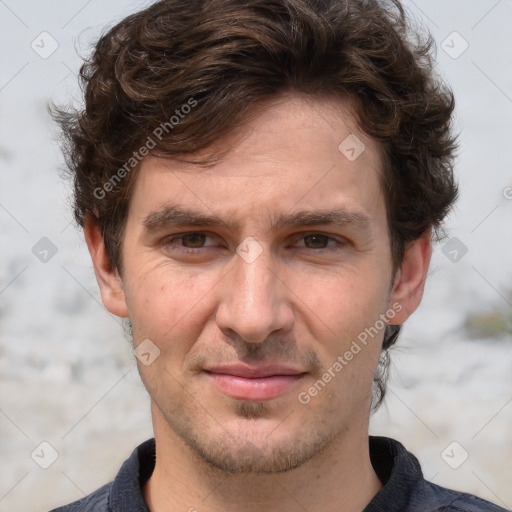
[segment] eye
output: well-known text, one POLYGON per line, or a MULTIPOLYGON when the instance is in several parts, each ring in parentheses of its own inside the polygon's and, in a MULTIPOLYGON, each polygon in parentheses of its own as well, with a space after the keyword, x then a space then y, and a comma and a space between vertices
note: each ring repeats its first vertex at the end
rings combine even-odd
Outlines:
POLYGON ((214 244, 209 244, 205 246, 205 241, 209 239, 212 240, 212 238, 208 236, 204 233, 196 232, 180 234, 167 239, 165 243, 166 247, 169 247, 178 251, 188 253, 194 253, 203 248, 214 244))
POLYGON ((333 249, 335 250, 345 245, 345 242, 336 238, 331 237, 327 235, 319 233, 313 233, 302 236, 298 241, 304 241, 303 247, 310 249, 333 249))

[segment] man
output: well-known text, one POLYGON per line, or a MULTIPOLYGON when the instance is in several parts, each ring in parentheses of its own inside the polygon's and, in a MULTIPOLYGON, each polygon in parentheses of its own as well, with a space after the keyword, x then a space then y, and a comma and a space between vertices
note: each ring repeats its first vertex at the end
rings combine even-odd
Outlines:
POLYGON ((64 511, 326 511, 498 511, 503 509, 474 496, 442 488, 424 480, 417 459, 393 439, 368 436, 369 413, 383 401, 389 347, 396 341, 400 327, 420 304, 430 259, 431 241, 457 196, 451 168, 455 142, 449 126, 454 102, 450 91, 432 76, 428 44, 414 46, 399 3, 355 0, 257 0, 245 3, 232 0, 186 1, 162 0, 120 22, 100 39, 91 58, 81 69, 86 104, 83 112, 54 111, 67 139, 66 154, 75 185, 75 214, 84 231, 105 306, 111 313, 129 319, 141 377, 150 395, 155 438, 138 447, 113 481, 86 498, 57 510, 64 511))

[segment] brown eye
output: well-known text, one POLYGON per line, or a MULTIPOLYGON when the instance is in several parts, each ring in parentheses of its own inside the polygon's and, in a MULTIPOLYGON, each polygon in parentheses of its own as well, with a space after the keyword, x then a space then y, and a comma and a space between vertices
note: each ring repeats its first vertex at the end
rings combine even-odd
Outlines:
POLYGON ((327 247, 328 242, 332 239, 326 235, 316 234, 308 235, 304 237, 305 242, 307 247, 314 249, 321 249, 327 247))
POLYGON ((337 238, 321 233, 311 233, 300 236, 297 240, 295 247, 298 247, 303 250, 320 251, 322 252, 314 254, 319 254, 335 252, 344 249, 348 243, 342 238, 337 238))
POLYGON ((214 240, 205 233, 199 232, 192 232, 188 233, 184 233, 175 235, 169 239, 165 240, 164 245, 166 251, 189 254, 199 255, 206 250, 214 248, 214 240))
POLYGON ((207 238, 205 234, 199 233, 193 233, 185 235, 180 237, 182 241, 184 246, 188 248, 201 248, 204 243, 206 238, 207 238))

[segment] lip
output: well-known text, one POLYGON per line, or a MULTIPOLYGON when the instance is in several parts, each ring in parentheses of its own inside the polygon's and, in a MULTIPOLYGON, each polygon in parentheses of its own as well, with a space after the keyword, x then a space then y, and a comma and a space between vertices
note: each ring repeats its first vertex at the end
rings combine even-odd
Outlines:
POLYGON ((233 365, 229 366, 217 366, 203 370, 206 375, 219 390, 233 398, 242 400, 265 401, 276 398, 283 394, 291 388, 306 375, 306 372, 282 365, 268 365, 256 367, 252 367, 245 365, 233 365))

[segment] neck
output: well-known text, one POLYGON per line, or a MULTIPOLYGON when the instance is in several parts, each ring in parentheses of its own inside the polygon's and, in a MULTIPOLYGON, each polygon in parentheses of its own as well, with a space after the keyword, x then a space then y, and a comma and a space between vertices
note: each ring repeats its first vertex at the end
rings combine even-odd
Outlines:
POLYGON ((311 512, 329 511, 360 512, 383 486, 374 471, 369 457, 368 434, 368 417, 362 420, 360 425, 354 425, 314 458, 296 469, 277 474, 232 474, 213 468, 197 456, 167 425, 153 407, 156 447, 156 463, 154 471, 144 489, 144 495, 151 512, 169 512, 173 510, 212 512, 221 510, 225 512, 271 512, 276 511, 283 512, 296 511, 298 507, 311 512))

